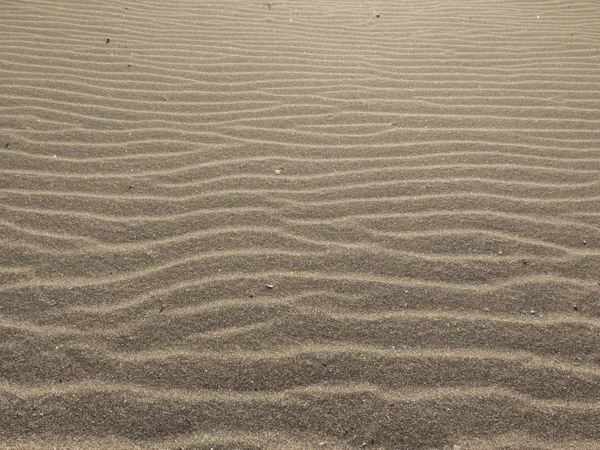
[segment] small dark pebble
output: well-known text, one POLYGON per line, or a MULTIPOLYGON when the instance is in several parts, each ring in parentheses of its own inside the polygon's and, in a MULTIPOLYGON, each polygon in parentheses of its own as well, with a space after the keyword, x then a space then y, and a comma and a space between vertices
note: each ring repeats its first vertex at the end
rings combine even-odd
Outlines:
POLYGON ((165 305, 161 305, 159 309, 159 312, 162 313, 166 308, 166 306, 165 305))
POLYGON ((578 306, 576 305, 574 305, 573 308, 575 311, 578 311, 578 306))
POLYGON ((526 259, 522 259, 519 261, 521 261, 523 265, 527 265, 528 264, 528 260, 526 259))
POLYGON ((379 18, 380 16, 380 14, 376 14, 376 17, 379 18))
POLYGON ((8 148, 10 144, 11 143, 6 143, 5 148, 8 148))
POLYGON ((105 43, 108 44, 110 43, 110 38, 107 38, 105 43))
POLYGON ((132 186, 128 186, 128 189, 132 189, 134 187, 132 186))

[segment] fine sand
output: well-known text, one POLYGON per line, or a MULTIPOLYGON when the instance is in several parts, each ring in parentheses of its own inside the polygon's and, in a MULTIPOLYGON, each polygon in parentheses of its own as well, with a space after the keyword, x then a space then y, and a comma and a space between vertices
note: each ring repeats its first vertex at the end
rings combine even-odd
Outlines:
POLYGON ((595 0, 257 0, 1 0, 0 69, 0 448, 171 448, 600 449, 600 3, 595 0))

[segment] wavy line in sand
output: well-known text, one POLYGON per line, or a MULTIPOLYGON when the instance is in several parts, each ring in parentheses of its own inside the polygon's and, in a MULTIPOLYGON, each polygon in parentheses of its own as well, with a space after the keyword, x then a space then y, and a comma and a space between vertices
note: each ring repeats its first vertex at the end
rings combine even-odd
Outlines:
MULTIPOLYGON (((294 176, 286 175, 286 181, 307 181, 328 178, 342 178, 370 174, 380 175, 386 172, 400 172, 426 170, 449 170, 454 169, 458 170, 475 169, 479 170, 488 169, 496 169, 521 171, 525 170, 555 173, 584 174, 596 174, 598 170, 590 169, 576 169, 508 164, 462 164, 442 164, 423 166, 401 166, 382 168, 381 167, 358 170, 339 171, 317 174, 294 176)), ((132 179, 153 176, 159 176, 172 175, 193 170, 195 165, 189 165, 183 168, 141 172, 103 173, 92 172, 88 173, 62 173, 43 171, 11 169, 0 169, 0 174, 37 177, 75 179, 108 179, 123 178, 132 179)), ((225 180, 239 180, 256 178, 261 179, 281 180, 281 178, 274 175, 236 174, 197 181, 169 185, 173 187, 194 186, 201 184, 207 184, 225 180)))
MULTIPOLYGON (((156 297, 191 287, 196 287, 219 282, 229 282, 237 280, 269 280, 290 278, 308 280, 345 282, 355 284, 382 284, 391 286, 432 288, 467 292, 490 292, 515 286, 522 286, 526 284, 561 285, 573 286, 579 289, 588 290, 596 289, 597 285, 595 281, 547 275, 540 275, 520 276, 483 285, 452 283, 401 277, 388 277, 365 274, 328 273, 305 271, 267 271, 248 274, 236 273, 210 276, 202 279, 179 282, 167 287, 150 290, 139 297, 124 301, 117 305, 101 306, 90 306, 78 307, 80 311, 93 312, 106 312, 133 307, 148 301, 151 297, 156 297)), ((16 283, 0 287, 0 292, 13 292, 21 289, 46 287, 57 289, 70 289, 89 286, 99 286, 133 281, 134 279, 155 274, 160 269, 154 268, 126 274, 99 278, 72 278, 64 277, 59 280, 53 279, 28 282, 16 283)), ((294 253, 302 256, 302 252, 294 253)))
MULTIPOLYGON (((184 203, 213 196, 247 194, 252 195, 280 194, 297 195, 306 195, 331 193, 374 188, 390 187, 417 184, 424 184, 429 187, 434 183, 441 185, 455 184, 464 185, 471 183, 486 184, 512 187, 516 186, 528 189, 537 188, 558 190, 579 189, 600 186, 600 181, 588 181, 577 183, 544 183, 478 178, 460 178, 434 179, 429 178, 423 179, 365 182, 352 184, 324 186, 314 188, 298 189, 290 189, 283 186, 279 188, 249 189, 245 190, 239 189, 227 189, 213 190, 207 193, 185 194, 167 196, 159 195, 138 194, 134 193, 124 197, 122 193, 116 194, 92 192, 39 190, 4 188, 0 188, 0 194, 19 196, 55 197, 68 199, 105 200, 124 203, 145 201, 152 202, 163 202, 184 203)), ((448 189, 447 185, 444 189, 448 189)))
POLYGON ((381 400, 408 403, 432 402, 447 399, 461 398, 465 401, 470 399, 479 400, 486 398, 502 398, 532 409, 600 412, 600 404, 593 402, 554 400, 545 400, 503 389, 488 387, 483 388, 468 386, 448 388, 423 388, 398 391, 383 389, 375 385, 363 384, 337 385, 317 385, 297 388, 276 392, 231 392, 199 389, 193 390, 148 388, 131 384, 109 383, 97 380, 74 383, 49 384, 45 385, 19 385, 4 381, 0 382, 0 390, 5 395, 10 395, 22 398, 67 397, 93 393, 126 394, 134 395, 138 403, 164 401, 194 403, 217 402, 250 402, 295 404, 305 402, 306 398, 355 395, 374 396, 381 400))
MULTIPOLYGON (((38 243, 0 240, 0 245, 17 248, 26 248, 37 253, 56 255, 110 254, 115 255, 149 251, 170 244, 183 244, 195 240, 225 235, 235 236, 238 240, 245 235, 263 235, 285 239, 295 243, 319 247, 328 252, 335 248, 344 251, 358 251, 366 253, 381 253, 397 257, 406 257, 445 262, 465 262, 472 261, 498 263, 498 256, 481 253, 471 255, 465 254, 446 254, 438 252, 423 252, 395 249, 376 242, 361 242, 357 240, 352 242, 334 241, 327 239, 313 239, 276 227, 224 227, 186 233, 174 236, 132 243, 103 243, 96 239, 68 234, 51 233, 44 231, 0 221, 0 228, 6 227, 28 236, 80 242, 86 246, 74 249, 56 249, 54 245, 47 249, 38 243)), ((535 256, 540 261, 567 261, 582 257, 599 256, 594 248, 581 248, 553 243, 540 239, 534 239, 503 232, 481 229, 447 229, 436 231, 417 231, 390 232, 375 230, 365 226, 352 227, 374 237, 389 237, 403 240, 418 238, 480 237, 503 242, 509 242, 561 252, 562 256, 535 256)), ((197 261, 205 258, 224 257, 210 252, 194 257, 185 257, 177 258, 160 267, 165 268, 197 261)), ((240 249, 232 251, 248 256, 261 254, 259 250, 240 249)), ((284 248, 269 248, 263 250, 266 255, 281 251, 284 256, 289 249, 284 248)), ((528 257, 525 251, 521 256, 528 257)))
MULTIPOLYGON (((600 319, 581 315, 547 314, 540 316, 528 316, 464 311, 456 312, 441 310, 418 311, 414 310, 371 312, 345 312, 342 308, 318 306, 320 307, 301 306, 305 300, 318 298, 323 296, 347 299, 346 295, 334 294, 327 291, 314 291, 274 298, 232 298, 214 301, 209 303, 182 307, 172 307, 161 314, 172 319, 184 318, 194 315, 225 311, 231 309, 258 308, 282 308, 291 309, 310 316, 314 315, 340 321, 368 323, 386 321, 398 321, 402 323, 409 321, 438 321, 445 320, 457 323, 525 325, 535 328, 543 328, 560 325, 569 326, 580 326, 592 330, 600 327, 600 319)), ((83 329, 67 325, 39 325, 30 321, 25 321, 15 318, 6 317, 0 320, 0 328, 8 329, 41 336, 114 336, 126 333, 132 333, 138 328, 148 323, 148 317, 127 320, 118 325, 105 328, 83 329)), ((65 318, 80 314, 104 314, 104 312, 95 311, 91 312, 80 307, 70 307, 51 314, 56 317, 65 318)), ((255 331, 256 327, 252 328, 247 330, 255 331)))
MULTIPOLYGON (((278 431, 259 431, 251 433, 228 429, 209 431, 193 431, 188 434, 159 439, 149 439, 142 442, 120 436, 104 437, 86 437, 70 436, 69 441, 74 448, 84 448, 92 450, 119 449, 144 450, 159 450, 167 448, 248 448, 263 448, 285 450, 316 450, 331 448, 339 450, 354 450, 360 443, 354 445, 337 437, 316 435, 290 434, 278 431)), ((597 450, 600 446, 600 440, 582 439, 545 439, 520 431, 475 438, 468 436, 454 438, 443 450, 451 450, 455 445, 467 449, 505 450, 509 448, 516 450, 597 450)), ((65 448, 65 437, 46 434, 44 438, 31 438, 5 442, 11 449, 46 450, 50 447, 55 448, 65 448)), ((429 448, 426 450, 440 450, 439 446, 429 448)), ((370 439, 362 440, 367 443, 370 439)))
POLYGON ((120 352, 104 349, 97 343, 92 346, 81 344, 72 347, 87 351, 92 351, 103 359, 110 359, 126 363, 154 363, 174 361, 226 361, 239 363, 292 361, 305 357, 327 358, 334 357, 350 357, 362 355, 369 357, 386 358, 394 360, 413 359, 423 359, 471 362, 494 360, 539 370, 552 370, 587 377, 600 377, 600 368, 592 364, 575 364, 555 357, 541 356, 527 351, 504 351, 476 348, 441 348, 393 349, 346 343, 336 344, 306 344, 272 349, 268 352, 248 350, 229 350, 211 351, 172 349, 131 352, 120 352))

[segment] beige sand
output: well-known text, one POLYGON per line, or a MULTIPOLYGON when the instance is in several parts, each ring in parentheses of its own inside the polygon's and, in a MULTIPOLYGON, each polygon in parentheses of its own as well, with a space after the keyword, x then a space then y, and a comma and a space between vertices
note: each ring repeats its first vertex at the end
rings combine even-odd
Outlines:
POLYGON ((220 0, 74 1, 3 0, 0 60, 0 446, 26 448, 427 448, 600 449, 600 3, 596 0, 389 0, 383 1, 220 0))

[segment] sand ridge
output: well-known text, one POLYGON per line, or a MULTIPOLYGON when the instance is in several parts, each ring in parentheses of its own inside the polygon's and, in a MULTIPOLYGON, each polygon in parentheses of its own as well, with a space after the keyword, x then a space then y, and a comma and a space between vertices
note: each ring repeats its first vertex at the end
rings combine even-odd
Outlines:
POLYGON ((600 449, 600 154, 600 4, 595 1, 440 0, 356 2, 143 0, 113 2, 4 0, 0 64, 0 448, 221 448, 600 449))

